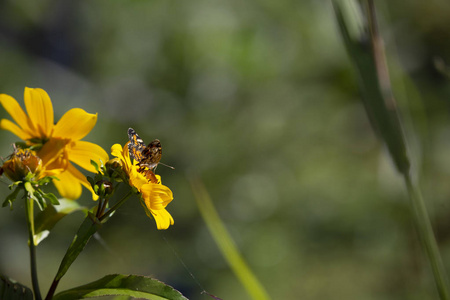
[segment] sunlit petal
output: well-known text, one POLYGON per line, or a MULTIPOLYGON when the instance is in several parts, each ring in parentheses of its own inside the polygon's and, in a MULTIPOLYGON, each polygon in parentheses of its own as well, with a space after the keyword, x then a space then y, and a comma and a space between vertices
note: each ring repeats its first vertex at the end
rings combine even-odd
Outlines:
POLYGON ((61 157, 65 155, 67 156, 67 153, 65 153, 65 148, 68 142, 67 140, 59 139, 55 138, 51 138, 51 139, 44 144, 44 145, 38 152, 39 157, 41 158, 44 164, 44 165, 48 165, 60 159, 61 159, 61 157))
POLYGON ((87 180, 85 175, 83 174, 76 168, 71 164, 69 164, 67 169, 78 181, 92 193, 92 196, 93 200, 97 200, 99 198, 98 195, 96 195, 92 188, 92 187, 88 181, 87 180))
POLYGON ((29 118, 25 113, 16 100, 12 97, 8 95, 4 94, 0 94, 0 102, 6 111, 10 114, 13 119, 23 130, 29 134, 31 134, 35 131, 30 119, 29 118))
POLYGON ((69 164, 66 171, 56 176, 61 180, 59 181, 55 180, 53 181, 61 196, 70 199, 74 200, 80 197, 82 192, 81 185, 85 186, 85 187, 91 191, 93 199, 97 201, 98 197, 94 192, 91 186, 84 175, 77 169, 71 164, 69 164))
POLYGON ((129 153, 128 144, 131 142, 128 142, 124 145, 123 150, 123 156, 126 164, 130 166, 130 167, 137 164, 137 162, 135 161, 131 162, 130 156, 129 153))
POLYGON ((138 172, 137 171, 135 166, 134 165, 130 172, 128 173, 130 180, 130 185, 135 187, 139 190, 140 190, 142 186, 148 183, 147 179, 140 173, 138 172))
POLYGON ((50 137, 54 122, 53 107, 50 99, 48 95, 44 90, 37 88, 25 88, 24 97, 25 106, 30 119, 34 126, 37 131, 35 134, 42 138, 50 137))
POLYGON ((75 141, 81 139, 87 135, 91 131, 95 125, 97 120, 97 114, 92 114, 88 113, 82 109, 78 108, 73 108, 65 113, 58 122, 55 126, 53 134, 54 137, 60 137, 69 138, 75 141))
POLYGON ((156 222, 158 231, 159 230, 164 230, 168 228, 169 226, 174 224, 174 220, 173 218, 167 210, 163 209, 164 210, 156 210, 158 211, 151 210, 151 212, 156 222))
POLYGON ((68 171, 65 171, 57 176, 59 180, 53 180, 53 182, 59 193, 62 197, 73 200, 77 199, 81 196, 82 190, 79 180, 68 171))
POLYGON ((69 151, 70 153, 69 159, 81 167, 91 172, 96 172, 96 170, 90 162, 92 160, 100 165, 100 159, 104 163, 108 162, 109 157, 105 150, 99 146, 95 144, 89 142, 81 141, 77 141, 72 143, 69 151))
POLYGON ((122 167, 127 174, 129 178, 129 184, 134 187, 135 187, 139 190, 143 185, 148 183, 148 181, 143 174, 138 172, 138 167, 130 161, 127 144, 123 147, 118 144, 113 145, 111 149, 112 155, 120 159, 123 163, 122 167))
POLYGON ((173 200, 173 194, 171 190, 166 186, 159 184, 155 184, 153 188, 153 192, 154 196, 158 199, 158 203, 159 205, 159 201, 164 208, 173 200))
POLYGON ((111 148, 111 154, 122 160, 124 159, 123 157, 122 150, 123 152, 123 147, 119 144, 114 144, 111 148))
POLYGON ((162 185, 150 183, 142 186, 140 190, 143 198, 148 209, 155 210, 159 210, 163 209, 173 200, 173 196, 172 191, 167 187, 162 185))
POLYGON ((14 123, 11 121, 7 119, 2 119, 0 122, 0 128, 11 132, 23 140, 27 140, 33 137, 27 133, 14 123))
POLYGON ((68 158, 67 160, 67 155, 64 154, 60 156, 53 160, 49 162, 45 162, 43 166, 50 175, 54 174, 58 174, 66 171, 69 164, 70 164, 68 158))
POLYGON ((44 169, 41 173, 39 178, 47 177, 50 176, 54 176, 58 177, 63 171, 64 173, 64 169, 44 169))

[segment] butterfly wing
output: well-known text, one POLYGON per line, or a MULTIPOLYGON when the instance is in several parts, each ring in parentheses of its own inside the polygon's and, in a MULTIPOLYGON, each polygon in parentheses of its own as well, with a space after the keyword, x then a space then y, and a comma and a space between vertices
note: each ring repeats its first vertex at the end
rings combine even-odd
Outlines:
POLYGON ((139 163, 140 166, 145 166, 149 168, 154 170, 157 166, 161 159, 162 153, 162 149, 160 141, 158 139, 154 139, 143 151, 142 154, 143 158, 139 163))
POLYGON ((143 141, 138 135, 134 129, 130 128, 128 130, 128 137, 130 141, 128 145, 129 153, 131 158, 138 162, 142 161, 144 159, 143 152, 146 147, 146 146, 143 141))

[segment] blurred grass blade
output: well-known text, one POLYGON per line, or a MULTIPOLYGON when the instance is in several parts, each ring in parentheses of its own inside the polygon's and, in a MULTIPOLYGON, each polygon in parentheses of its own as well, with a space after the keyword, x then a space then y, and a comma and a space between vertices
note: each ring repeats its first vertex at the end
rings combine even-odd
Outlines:
MULTIPOLYGON (((170 300, 187 300, 180 292, 162 282, 152 278, 143 276, 131 275, 114 274, 112 275, 108 275, 98 280, 91 283, 61 292, 54 296, 53 300, 73 300, 106 296, 118 295, 119 296, 126 296, 140 299, 161 300, 165 299, 170 300)), ((126 297, 121 298, 126 300, 126 297)))
POLYGON ((230 235, 221 220, 204 186, 199 179, 191 176, 191 186, 200 211, 202 216, 205 221, 210 232, 223 255, 240 281, 243 285, 252 299, 265 300, 271 299, 264 288, 244 261, 230 235))
MULTIPOLYGON (((399 172, 403 174, 409 172, 410 166, 405 138, 398 114, 396 106, 390 86, 388 73, 384 58, 384 52, 378 55, 374 55, 374 49, 371 44, 368 34, 369 30, 360 30, 361 36, 356 37, 352 37, 348 28, 341 5, 340 1, 333 0, 333 4, 338 25, 347 51, 358 73, 358 77, 364 105, 373 128, 386 145, 395 164, 399 172)), ((380 50, 380 42, 376 41, 377 54, 380 50)))
POLYGON ((22 285, 7 277, 0 275, 0 299, 5 300, 33 300, 33 294, 30 288, 22 285))
POLYGON ((430 262, 439 294, 441 299, 449 299, 447 274, 436 242, 430 220, 418 185, 411 180, 410 163, 407 153, 406 141, 397 111, 396 105, 391 86, 382 40, 378 30, 374 4, 372 0, 364 1, 367 5, 367 12, 368 28, 360 33, 361 35, 356 38, 352 38, 347 27, 340 1, 332 0, 336 16, 346 49, 358 72, 365 108, 373 126, 387 146, 390 154, 398 170, 403 176, 412 206, 413 218, 423 248, 430 262))
POLYGON ((437 244, 435 238, 431 224, 429 220, 427 211, 420 191, 417 187, 417 184, 414 184, 409 176, 405 176, 406 185, 411 199, 411 203, 413 207, 413 214, 416 227, 419 232, 419 236, 423 247, 424 247, 427 254, 434 274, 437 287, 441 299, 450 299, 450 296, 448 290, 448 279, 446 271, 440 255, 439 249, 437 244))

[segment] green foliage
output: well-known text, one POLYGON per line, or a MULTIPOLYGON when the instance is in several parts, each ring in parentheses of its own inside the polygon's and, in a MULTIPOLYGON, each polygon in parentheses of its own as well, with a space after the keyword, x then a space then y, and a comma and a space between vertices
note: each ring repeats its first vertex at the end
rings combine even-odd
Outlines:
POLYGON ((36 181, 33 178, 34 174, 30 173, 21 181, 17 181, 8 186, 10 190, 14 189, 13 192, 8 195, 2 205, 3 208, 9 204, 11 210, 13 203, 17 198, 21 190, 24 190, 25 194, 32 199, 37 203, 41 211, 47 207, 47 200, 53 205, 59 205, 59 201, 53 193, 45 193, 41 188, 42 186, 46 186, 52 179, 58 179, 53 176, 48 176, 36 181))
POLYGON ((181 293, 170 286, 153 278, 142 276, 113 274, 115 275, 108 275, 94 282, 81 286, 61 292, 54 296, 53 300, 72 300, 111 295, 117 295, 130 296, 134 298, 157 300, 161 300, 165 299, 169 300, 183 300, 188 299, 181 294, 181 293))
POLYGON ((99 171, 99 167, 97 163, 93 160, 91 158, 90 162, 93 167, 94 165, 94 167, 98 173, 99 171))
POLYGON ((11 210, 13 208, 12 204, 17 198, 18 194, 22 189, 14 183, 9 186, 11 190, 15 185, 16 187, 13 192, 6 197, 4 203, 3 201, 2 207, 4 207, 8 205, 9 204, 11 210))
POLYGON ((100 228, 100 223, 90 212, 82 224, 77 232, 62 261, 54 280, 60 280, 64 275, 68 269, 78 256, 84 248, 94 233, 100 228))
POLYGON ((112 176, 108 166, 111 165, 103 166, 103 165, 99 168, 98 164, 95 161, 91 160, 91 164, 96 168, 97 172, 93 178, 88 175, 87 179, 94 191, 96 195, 97 195, 102 199, 108 198, 112 196, 114 192, 115 188, 114 184, 116 177, 112 176))
MULTIPOLYGON (((76 201, 64 199, 59 199, 59 205, 50 205, 48 206, 36 216, 35 221, 35 237, 34 237, 36 245, 49 235, 51 229, 63 218, 68 215, 78 211, 82 211, 87 213, 87 208, 82 206, 76 201)), ((48 195, 54 195, 52 194, 45 194, 48 195)))
POLYGON ((13 280, 2 275, 0 275, 0 299, 5 300, 34 300, 32 290, 27 287, 18 283, 13 280))

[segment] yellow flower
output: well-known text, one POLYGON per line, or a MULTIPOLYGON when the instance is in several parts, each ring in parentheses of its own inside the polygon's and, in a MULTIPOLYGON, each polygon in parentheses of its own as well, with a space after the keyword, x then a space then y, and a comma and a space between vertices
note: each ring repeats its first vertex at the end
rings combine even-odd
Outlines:
POLYGON ((95 125, 97 120, 97 114, 90 114, 79 108, 72 109, 65 113, 58 122, 54 124, 53 106, 47 93, 41 89, 25 88, 24 97, 25 105, 28 115, 24 111, 15 99, 5 94, 0 94, 0 103, 16 123, 6 119, 0 120, 0 128, 12 132, 26 142, 27 146, 34 146, 37 154, 48 172, 52 172, 60 179, 53 181, 61 196, 70 199, 77 199, 81 194, 81 184, 93 192, 93 199, 97 198, 86 178, 71 162, 91 172, 96 172, 95 168, 90 164, 90 160, 107 162, 109 156, 100 146, 89 142, 81 141, 92 129, 95 125))
POLYGON ((154 174, 150 170, 146 170, 144 174, 138 171, 139 169, 135 161, 131 162, 128 150, 128 143, 123 147, 119 144, 112 145, 111 154, 119 159, 126 174, 127 174, 130 186, 135 187, 140 194, 141 202, 148 216, 152 216, 155 220, 158 229, 166 229, 175 223, 170 213, 166 210, 166 207, 173 199, 172 191, 166 186, 162 185, 160 176, 154 174))

